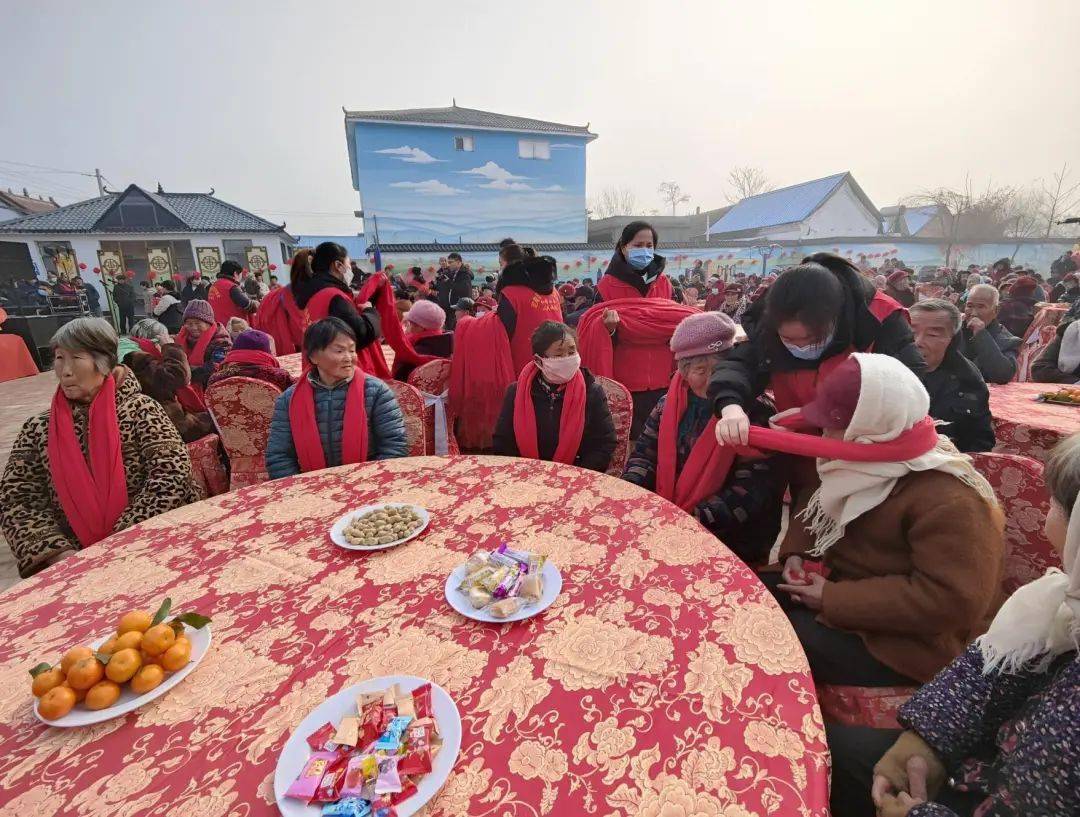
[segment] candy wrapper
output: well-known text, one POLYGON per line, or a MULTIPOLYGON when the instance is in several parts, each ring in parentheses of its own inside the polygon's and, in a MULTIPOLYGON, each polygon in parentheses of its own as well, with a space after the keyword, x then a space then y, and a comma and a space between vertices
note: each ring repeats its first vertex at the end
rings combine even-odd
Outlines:
POLYGON ((335 735, 336 730, 332 723, 327 723, 307 737, 307 742, 310 748, 314 751, 325 750, 323 749, 331 750, 337 747, 330 740, 335 735))
POLYGON ((384 726, 390 722, 397 714, 396 701, 399 696, 399 691, 397 685, 395 684, 383 692, 382 711, 384 726))
POLYGON ((402 745, 404 733, 412 721, 412 717, 399 715, 391 721, 382 735, 374 744, 374 750, 381 752, 396 753, 402 745))
POLYGON ((463 576, 457 587, 458 591, 464 594, 474 609, 484 610, 496 618, 507 618, 516 614, 525 606, 540 601, 543 594, 543 582, 541 574, 545 560, 541 555, 513 549, 503 543, 495 552, 472 554, 464 566, 463 576))
POLYGON ((308 803, 316 796, 321 782, 326 773, 334 769, 341 761, 341 756, 335 752, 317 751, 309 757, 300 775, 286 791, 286 797, 303 800, 308 803))
POLYGON ((402 789, 400 792, 389 795, 389 798, 392 805, 395 806, 417 793, 418 787, 414 782, 406 780, 403 784, 402 789))
POLYGON ((328 769, 323 776, 311 801, 323 803, 339 801, 346 772, 346 767, 339 762, 337 766, 328 769))
POLYGON ((397 817, 397 812, 389 797, 384 797, 372 803, 372 817, 397 817))
POLYGON ((415 715, 417 719, 423 719, 432 718, 433 714, 431 690, 431 683, 426 683, 413 690, 411 694, 414 702, 415 715))
POLYGON ((358 702, 360 713, 360 727, 357 746, 366 747, 376 740, 383 731, 383 696, 379 694, 367 694, 361 696, 358 702))
POLYGON ((378 775, 374 790, 376 795, 396 793, 402 791, 402 785, 398 771, 399 756, 393 755, 386 757, 379 758, 378 765, 378 775))
POLYGON ((328 803, 323 806, 322 817, 372 817, 372 807, 369 801, 356 797, 346 797, 335 803, 328 803))
POLYGON ((356 747, 359 741, 359 735, 360 721, 359 717, 347 717, 342 719, 332 739, 333 743, 343 746, 356 747))
POLYGON ((348 762, 344 783, 341 793, 342 797, 362 797, 370 800, 374 795, 374 788, 378 775, 378 759, 375 755, 366 754, 351 757, 348 762))

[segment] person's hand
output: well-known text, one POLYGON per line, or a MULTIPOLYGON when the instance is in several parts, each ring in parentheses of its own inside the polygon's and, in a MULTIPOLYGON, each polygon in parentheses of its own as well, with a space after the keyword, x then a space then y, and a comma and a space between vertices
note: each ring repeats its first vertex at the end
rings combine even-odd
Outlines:
POLYGON ((806 578, 803 584, 779 584, 778 589, 791 595, 793 600, 802 604, 809 609, 815 611, 820 611, 823 606, 823 593, 827 580, 819 573, 814 572, 805 574, 806 578))
POLYGON ((357 306, 358 312, 363 312, 368 309, 373 309, 373 304, 369 301, 365 301, 357 306))
POLYGON ((976 317, 972 317, 967 320, 967 328, 969 328, 974 335, 986 328, 985 322, 976 317))
POLYGON ((886 794, 882 798, 882 802, 877 808, 877 813, 878 817, 906 817, 915 806, 926 801, 911 796, 905 792, 901 792, 897 795, 886 794))
POLYGON ((782 419, 796 414, 802 411, 800 407, 795 407, 775 414, 769 418, 769 425, 773 430, 786 431, 790 431, 791 429, 785 426, 778 424, 778 421, 782 419))
POLYGON ((907 814, 907 810, 888 812, 881 811, 887 804, 894 809, 901 806, 900 795, 907 795, 912 802, 907 806, 908 810, 918 802, 927 801, 935 795, 945 781, 945 769, 934 750, 915 732, 905 731, 875 765, 871 796, 880 813, 907 814))
POLYGON ((619 314, 615 310, 609 309, 603 313, 602 320, 603 324, 609 333, 614 333, 620 321, 619 314))
POLYGON ((797 555, 791 555, 786 559, 781 576, 783 583, 789 585, 796 585, 808 583, 807 572, 803 569, 803 558, 797 555))
POLYGON ((749 444, 750 421, 742 407, 736 404, 723 407, 721 417, 716 426, 716 437, 718 444, 734 446, 741 445, 745 446, 749 444))

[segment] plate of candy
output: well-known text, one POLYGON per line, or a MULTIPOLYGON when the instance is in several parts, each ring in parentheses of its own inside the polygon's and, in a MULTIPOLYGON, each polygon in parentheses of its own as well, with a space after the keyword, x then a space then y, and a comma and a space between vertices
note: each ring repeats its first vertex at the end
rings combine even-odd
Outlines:
POLYGON ((552 604, 562 589, 562 579, 558 568, 544 557, 527 551, 512 549, 503 543, 494 552, 479 551, 450 573, 445 585, 445 595, 452 608, 466 617, 483 622, 500 623, 519 621, 538 614, 552 604))
POLYGON ((421 809, 444 785, 460 751, 462 732, 461 719, 455 704, 444 689, 421 678, 402 675, 373 678, 349 687, 326 699, 299 724, 284 746, 275 771, 274 790, 279 811, 287 817, 409 817, 421 809))

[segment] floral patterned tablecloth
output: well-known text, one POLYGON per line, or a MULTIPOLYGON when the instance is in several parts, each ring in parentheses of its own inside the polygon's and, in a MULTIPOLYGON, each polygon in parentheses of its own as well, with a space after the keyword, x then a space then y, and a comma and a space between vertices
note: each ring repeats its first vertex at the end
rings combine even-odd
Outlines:
POLYGON ((1037 383, 1010 383, 1002 385, 989 385, 989 402, 997 442, 994 452, 1018 454, 1044 461, 1052 448, 1063 438, 1080 430, 1080 407, 1040 402, 1036 398, 1041 394, 1058 388, 1055 384, 1037 383))
POLYGON ((165 514, 84 550, 0 596, 0 816, 274 815, 272 780, 280 748, 299 721, 326 696, 368 677, 396 673, 424 675, 449 690, 463 717, 463 744, 456 768, 428 811, 437 815, 598 815, 614 817, 736 817, 827 814, 828 759, 822 724, 804 655, 784 616, 749 570, 687 515, 656 496, 614 478, 552 463, 489 457, 422 458, 348 466, 243 489, 165 514), (83 729, 51 729, 34 720, 27 669, 107 630, 130 608, 152 608, 167 594, 179 609, 197 609, 213 615, 213 645, 198 668, 170 693, 126 716, 83 729), (564 591, 544 614, 514 625, 480 625, 453 612, 443 597, 444 577, 472 551, 504 541, 547 554, 563 572, 564 591), (390 551, 364 554, 337 549, 326 539, 330 522, 349 509, 378 499, 414 502, 430 509, 433 524, 420 538, 390 551))

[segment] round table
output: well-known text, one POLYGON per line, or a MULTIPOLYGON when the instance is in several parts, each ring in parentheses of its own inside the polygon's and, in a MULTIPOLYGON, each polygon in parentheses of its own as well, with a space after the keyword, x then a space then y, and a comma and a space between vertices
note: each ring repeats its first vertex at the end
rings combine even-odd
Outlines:
POLYGON ((1041 402, 1036 399, 1040 394, 1058 389, 1057 384, 1039 383, 1014 383, 1000 385, 989 385, 989 403, 997 443, 994 452, 1018 454, 1044 461, 1052 448, 1063 438, 1080 430, 1080 407, 1041 402))
POLYGON ((161 515, 83 551, 0 596, 0 742, 0 784, 5 790, 0 815, 275 815, 271 782, 280 749, 297 723, 328 695, 368 677, 399 673, 426 676, 449 691, 462 714, 464 742, 454 770, 429 812, 441 815, 616 815, 620 817, 826 815, 829 764, 822 723, 804 656, 785 617, 750 571, 687 514, 654 495, 603 474, 533 460, 464 457, 410 458, 337 468, 247 488, 161 515), (129 715, 84 729, 51 729, 34 720, 27 669, 109 629, 126 609, 155 606, 167 595, 179 610, 197 609, 214 617, 212 649, 192 674, 168 694, 129 715), (564 591, 544 614, 514 625, 483 625, 455 614, 443 598, 444 577, 470 553, 504 541, 548 555, 563 573, 564 591), (364 554, 337 549, 326 539, 330 522, 350 509, 379 500, 414 502, 431 510, 432 525, 420 538, 390 551, 364 554))

